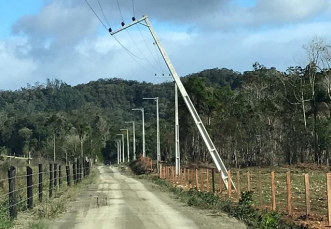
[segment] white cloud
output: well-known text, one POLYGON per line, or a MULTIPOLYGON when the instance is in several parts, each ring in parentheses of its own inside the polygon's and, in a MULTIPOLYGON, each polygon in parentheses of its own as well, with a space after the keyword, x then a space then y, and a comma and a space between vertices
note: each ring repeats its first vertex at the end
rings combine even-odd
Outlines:
MULTIPOLYGON (((189 2, 172 0, 168 2, 163 2, 142 0, 136 8, 137 12, 145 11, 149 15, 157 33, 169 56, 180 75, 185 75, 208 68, 225 67, 240 71, 250 70, 253 62, 257 61, 269 67, 273 66, 284 71, 288 66, 297 64, 295 60, 300 60, 304 54, 301 47, 315 36, 326 38, 328 43, 331 43, 330 38, 331 23, 320 20, 309 20, 317 15, 324 15, 331 10, 330 2, 325 0, 317 0, 314 4, 307 0, 295 0, 291 2, 285 1, 258 0, 255 6, 249 7, 241 7, 228 4, 230 0, 214 0, 202 5, 200 0, 194 0, 189 2)), ((98 31, 99 23, 84 1, 68 0, 53 0, 46 4, 39 14, 24 16, 13 26, 13 34, 20 35, 25 38, 12 38, 5 40, 0 40, 0 66, 3 73, 9 77, 0 77, 0 88, 16 88, 38 81, 43 82, 48 78, 58 78, 73 85, 103 78, 115 77, 134 80, 159 82, 166 79, 154 79, 155 72, 159 75, 168 73, 167 67, 163 62, 161 56, 156 54, 156 49, 151 36, 146 27, 140 26, 143 37, 137 27, 132 27, 129 32, 134 42, 124 30, 116 36, 125 47, 141 59, 134 60, 109 34, 98 31), (160 67, 159 60, 163 63, 160 67)), ((113 25, 120 21, 116 6, 111 9, 109 1, 101 0, 105 12, 109 21, 113 25)), ((127 2, 122 5, 124 15, 128 18, 131 9, 127 2)), ((97 5, 92 5, 101 18, 103 17, 97 5)))
POLYGON ((25 39, 13 38, 9 40, 0 40, 0 67, 1 71, 0 78, 0 89, 16 89, 22 86, 26 86, 26 83, 22 82, 30 82, 32 78, 32 73, 38 68, 32 59, 22 58, 18 52, 22 52, 23 54, 27 52, 28 47, 24 48, 27 43, 25 39))

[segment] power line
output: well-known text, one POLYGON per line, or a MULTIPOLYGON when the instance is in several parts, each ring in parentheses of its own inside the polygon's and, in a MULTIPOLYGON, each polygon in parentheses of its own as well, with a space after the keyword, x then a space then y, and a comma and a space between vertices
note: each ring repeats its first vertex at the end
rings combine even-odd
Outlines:
POLYGON ((142 38, 143 38, 144 42, 146 45, 149 51, 157 65, 159 66, 162 71, 163 71, 161 65, 160 67, 160 63, 159 65, 158 63, 149 46, 147 43, 146 39, 145 38, 142 33, 138 24, 136 24, 137 27, 139 31, 142 38))
POLYGON ((134 0, 132 0, 133 12, 133 16, 135 16, 135 11, 134 0))
POLYGON ((163 74, 163 69, 161 63, 157 50, 156 45, 157 44, 153 43, 155 48, 156 54, 158 59, 159 65, 162 71, 163 74))
POLYGON ((122 22, 124 22, 123 16, 121 10, 120 5, 118 0, 117 1, 118 8, 122 19, 122 22))
POLYGON ((85 1, 95 15, 103 26, 104 26, 104 27, 107 31, 108 29, 106 26, 99 17, 91 6, 87 0, 85 0, 85 1))
POLYGON ((104 17, 104 18, 110 28, 110 25, 105 15, 99 0, 98 1, 98 3, 101 11, 104 17))
POLYGON ((147 69, 137 61, 134 57, 141 59, 135 55, 130 51, 117 39, 115 35, 111 36, 128 52, 128 54, 132 54, 129 56, 139 65, 147 71, 153 74, 152 72, 147 69))

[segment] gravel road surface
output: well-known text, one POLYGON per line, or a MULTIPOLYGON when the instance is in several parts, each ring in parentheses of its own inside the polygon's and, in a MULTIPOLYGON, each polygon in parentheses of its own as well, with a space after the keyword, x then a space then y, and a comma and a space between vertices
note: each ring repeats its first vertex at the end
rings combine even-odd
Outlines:
POLYGON ((244 224, 223 214, 216 214, 209 210, 202 210, 189 207, 171 197, 171 194, 164 192, 157 186, 147 181, 135 179, 124 173, 120 173, 116 167, 102 166, 98 167, 99 173, 100 171, 96 184, 91 185, 79 195, 77 200, 69 204, 68 211, 53 223, 52 229, 62 229, 66 228, 85 229, 91 229, 95 228, 100 229, 194 229, 226 228, 237 229, 246 228, 244 224))

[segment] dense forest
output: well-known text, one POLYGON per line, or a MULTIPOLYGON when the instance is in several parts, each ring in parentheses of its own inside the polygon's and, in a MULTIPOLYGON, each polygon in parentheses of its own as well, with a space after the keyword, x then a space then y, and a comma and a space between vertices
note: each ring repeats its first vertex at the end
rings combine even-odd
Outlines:
MULTIPOLYGON (((309 162, 328 163, 331 140, 331 47, 322 40, 317 38, 304 47, 306 63, 301 66, 290 66, 285 73, 273 68, 268 68, 258 63, 253 64, 252 70, 241 73, 223 68, 206 70, 183 77, 182 80, 197 110, 222 158, 227 166, 246 166, 288 164, 309 162)), ((156 158, 156 105, 151 101, 142 100, 146 97, 159 97, 160 113, 161 150, 162 160, 170 162, 174 160, 174 82, 158 84, 110 78, 90 82, 72 87, 57 79, 49 80, 45 83, 36 83, 15 91, 0 91, 0 153, 11 155, 26 155, 30 152, 35 157, 53 158, 54 144, 57 159, 65 160, 66 154, 70 161, 83 153, 84 155, 116 161, 116 141, 121 128, 131 128, 131 124, 125 124, 126 121, 136 120, 137 153, 141 153, 141 113, 132 111, 132 108, 144 107, 146 126, 146 153, 152 158, 156 158)), ((193 161, 207 162, 211 160, 202 140, 184 103, 180 97, 180 146, 182 163, 193 161)))

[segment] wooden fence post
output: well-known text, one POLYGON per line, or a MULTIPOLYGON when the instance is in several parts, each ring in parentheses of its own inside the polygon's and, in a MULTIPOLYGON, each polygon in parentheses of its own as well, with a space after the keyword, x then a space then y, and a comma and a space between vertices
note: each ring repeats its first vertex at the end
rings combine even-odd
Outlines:
POLYGON ((8 169, 8 174, 9 192, 9 210, 10 218, 12 219, 16 219, 17 217, 17 209, 16 205, 17 201, 16 196, 16 169, 14 166, 10 166, 9 171, 8 169))
POLYGON ((206 191, 209 192, 210 191, 209 182, 209 169, 206 169, 206 191))
POLYGON ((42 164, 39 164, 38 167, 38 173, 39 171, 38 178, 38 190, 39 202, 42 202, 43 194, 43 173, 42 164))
POLYGON ((160 165, 159 174, 159 178, 162 179, 162 170, 163 168, 161 163, 160 165))
POLYGON ((328 226, 330 226, 331 224, 331 173, 327 173, 326 175, 327 191, 327 197, 328 213, 328 226))
POLYGON ((27 177, 27 207, 30 209, 32 209, 33 205, 33 186, 32 173, 33 175, 32 168, 28 166, 26 168, 27 175, 26 179, 27 177))
POLYGON ((195 173, 196 177, 195 175, 196 181, 196 189, 199 190, 198 176, 198 168, 197 170, 196 168, 195 173))
POLYGON ((215 169, 212 169, 212 190, 214 194, 215 192, 215 169))
POLYGON ((231 171, 229 169, 228 174, 228 197, 231 198, 232 192, 231 176, 231 171))
POLYGON ((77 174, 76 167, 76 163, 74 160, 73 165, 73 176, 74 184, 77 184, 77 174))
POLYGON ((262 209, 263 203, 262 188, 261 177, 261 171, 259 171, 258 176, 258 186, 259 198, 260 206, 262 209))
POLYGON ((53 164, 49 164, 49 198, 53 197, 52 196, 53 186, 53 181, 54 183, 53 178, 53 164))
POLYGON ((70 188, 71 184, 70 173, 70 169, 69 165, 66 165, 66 170, 67 182, 67 186, 69 186, 70 188))
POLYGON ((57 187, 57 164, 54 164, 54 170, 53 168, 54 174, 54 178, 53 176, 54 180, 54 189, 58 188, 57 187))
POLYGON ((59 165, 58 168, 59 172, 58 172, 59 186, 60 188, 62 184, 62 178, 61 165, 59 165))
POLYGON ((220 194, 222 194, 223 190, 223 181, 222 176, 222 172, 220 169, 219 174, 219 180, 220 194))
POLYGON ((237 176, 237 199, 240 200, 241 193, 240 190, 240 172, 238 169, 237 176))
POLYGON ((250 173, 248 170, 247 175, 247 191, 251 191, 250 177, 250 173))
POLYGON ((275 211, 276 209, 276 205, 275 190, 275 180, 274 171, 272 171, 271 174, 271 181, 272 197, 272 210, 275 211))
POLYGON ((204 170, 200 169, 201 181, 201 186, 200 184, 201 187, 200 189, 203 193, 204 191, 204 178, 203 171, 204 170))
POLYGON ((307 174, 304 175, 305 187, 305 193, 306 209, 306 216, 308 217, 310 214, 310 197, 309 182, 309 175, 307 174))
POLYGON ((290 172, 288 172, 286 173, 287 191, 287 199, 288 211, 288 215, 291 216, 292 216, 292 202, 291 187, 290 172))

